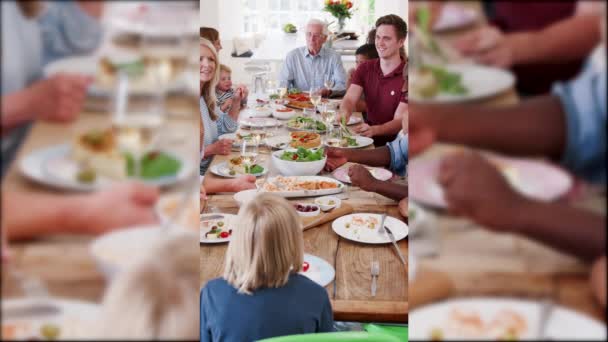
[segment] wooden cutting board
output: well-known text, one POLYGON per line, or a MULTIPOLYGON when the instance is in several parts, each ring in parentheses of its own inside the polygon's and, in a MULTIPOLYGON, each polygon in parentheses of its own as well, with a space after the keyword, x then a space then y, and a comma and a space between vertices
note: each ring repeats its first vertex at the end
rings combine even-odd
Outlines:
POLYGON ((454 285, 451 279, 446 273, 434 270, 421 270, 416 276, 414 280, 409 282, 409 289, 408 296, 410 309, 414 309, 417 307, 427 304, 433 303, 450 297, 454 291, 454 285))
POLYGON ((342 216, 347 215, 353 212, 354 210, 352 206, 342 201, 340 208, 335 208, 328 212, 322 212, 318 215, 313 217, 299 217, 303 225, 303 231, 323 224, 342 216))

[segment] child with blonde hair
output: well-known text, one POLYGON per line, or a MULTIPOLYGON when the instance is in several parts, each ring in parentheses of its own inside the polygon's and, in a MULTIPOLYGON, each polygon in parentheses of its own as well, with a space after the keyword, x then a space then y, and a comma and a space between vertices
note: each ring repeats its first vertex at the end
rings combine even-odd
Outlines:
POLYGON ((201 342, 219 341, 228 342, 253 341, 278 336, 333 331, 333 317, 331 305, 326 290, 303 275, 298 274, 303 265, 303 237, 301 224, 293 206, 286 199, 270 194, 261 194, 240 209, 237 220, 240 224, 235 228, 227 251, 223 278, 214 279, 207 283, 201 292, 200 337, 201 342))
MULTIPOLYGON (((217 105, 222 112, 227 112, 231 108, 232 104, 232 99, 234 95, 233 83, 231 78, 232 70, 227 66, 223 64, 220 64, 220 78, 216 88, 217 105)), ((242 106, 245 106, 247 102, 247 96, 245 95, 242 100, 242 106)))
POLYGON ((196 234, 189 232, 167 232, 156 245, 152 246, 148 253, 129 268, 122 271, 113 280, 104 297, 100 322, 99 331, 92 335, 107 339, 171 340, 175 339, 196 340, 198 336, 198 321, 199 309, 197 302, 199 279, 199 250, 195 242, 197 238, 196 234))

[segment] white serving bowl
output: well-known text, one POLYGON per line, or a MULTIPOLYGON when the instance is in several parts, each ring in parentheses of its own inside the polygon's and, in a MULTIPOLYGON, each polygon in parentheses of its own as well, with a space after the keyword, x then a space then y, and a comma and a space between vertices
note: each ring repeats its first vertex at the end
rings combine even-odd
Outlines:
POLYGON ((136 226, 111 232, 94 239, 89 248, 91 254, 101 272, 102 272, 108 281, 121 271, 127 268, 147 255, 154 245, 166 239, 169 234, 187 234, 191 235, 194 242, 198 233, 182 229, 170 229, 164 232, 159 225, 146 225, 144 226, 136 226))
POLYGON ((297 149, 284 149, 286 150, 275 151, 272 155, 272 160, 274 165, 281 174, 285 176, 311 176, 316 175, 322 170, 325 165, 327 157, 325 155, 322 160, 305 162, 303 161, 289 161, 280 159, 280 156, 286 151, 294 152, 297 149))
POLYGON ((312 203, 295 203, 294 206, 294 210, 296 205, 309 206, 315 207, 317 209, 316 210, 308 212, 303 212, 296 209, 296 211, 300 216, 305 217, 312 217, 316 216, 320 214, 320 206, 312 203))
POLYGON ((283 120, 288 120, 296 116, 296 111, 293 109, 283 106, 277 105, 273 110, 273 116, 278 119, 283 120), (281 110, 287 110, 286 112, 284 111, 278 111, 281 110))
POLYGON ((233 197, 237 203, 241 206, 245 205, 255 198, 258 194, 258 190, 256 189, 248 189, 250 190, 245 190, 238 192, 233 195, 233 197))
POLYGON ((320 197, 315 199, 313 203, 318 204, 322 211, 328 211, 334 208, 340 208, 341 206, 341 201, 342 200, 337 197, 333 196, 323 196, 325 197, 320 197), (329 204, 328 201, 333 201, 333 204, 329 204))

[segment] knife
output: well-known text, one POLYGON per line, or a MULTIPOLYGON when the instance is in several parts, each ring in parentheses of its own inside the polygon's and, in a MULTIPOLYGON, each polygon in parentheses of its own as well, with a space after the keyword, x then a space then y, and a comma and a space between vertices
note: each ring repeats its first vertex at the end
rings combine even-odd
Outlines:
POLYGON ((394 247, 403 265, 406 265, 406 262, 403 255, 402 254, 396 243, 396 241, 393 234, 389 228, 385 226, 383 226, 383 227, 389 235, 389 236, 394 247))
POLYGON ((40 317, 57 315, 61 314, 62 310, 55 305, 49 304, 34 304, 20 307, 6 308, 2 308, 2 313, 3 319, 18 319, 35 318, 40 317))

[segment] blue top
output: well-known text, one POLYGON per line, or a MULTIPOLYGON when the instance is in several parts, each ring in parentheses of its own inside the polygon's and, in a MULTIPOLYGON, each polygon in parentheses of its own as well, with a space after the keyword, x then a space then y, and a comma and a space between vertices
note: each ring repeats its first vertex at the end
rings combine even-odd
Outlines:
POLYGON ((238 294, 236 289, 221 278, 210 280, 202 290, 200 300, 201 309, 200 320, 200 342, 239 342, 252 341, 279 336, 333 331, 333 315, 331 306, 326 290, 306 277, 298 274, 292 274, 285 286, 278 288, 266 288, 255 291, 252 295, 238 294))
MULTIPOLYGON (((25 89, 43 76, 43 69, 46 64, 60 58, 75 54, 81 54, 93 51, 101 42, 103 35, 103 30, 99 21, 80 9, 79 5, 72 1, 44 2, 44 8, 38 16, 30 19, 24 16, 15 1, 2 1, 0 5, 2 10, 1 49, 2 56, 1 71, 1 92, 2 96, 25 89)), ((30 123, 26 123, 13 129, 3 137, 1 147, 3 159, 2 166, 2 177, 11 162, 21 142, 27 134, 30 123)))
MULTIPOLYGON (((203 97, 201 95, 200 100, 201 121, 202 120, 205 132, 204 137, 204 146, 209 145, 217 141, 219 136, 228 133, 234 133, 238 128, 238 122, 232 119, 229 114, 221 112, 216 106, 216 112, 218 119, 214 122, 210 117, 207 105, 203 97)), ((213 159, 212 155, 201 160, 200 165, 200 175, 204 175, 213 159)))
POLYGON ((386 145, 389 149, 391 156, 391 162, 389 167, 391 171, 392 171, 400 176, 405 176, 407 164, 408 164, 408 135, 407 134, 403 135, 400 135, 394 140, 390 142, 386 145))
POLYGON ((600 47, 587 62, 582 72, 574 79, 565 83, 559 83, 554 86, 552 91, 561 101, 566 117, 567 133, 565 151, 560 162, 576 175, 592 183, 606 184, 606 117, 607 113, 605 51, 600 47), (599 59, 594 57, 598 56, 599 51, 599 59))
POLYGON ((287 55, 279 76, 279 85, 283 87, 293 88, 294 87, 306 92, 313 86, 320 87, 324 87, 324 76, 329 75, 334 81, 333 91, 344 91, 346 86, 346 73, 340 55, 334 50, 323 46, 319 53, 315 56, 310 55, 307 47, 301 47, 290 51, 287 55))
POLYGON ((43 67, 50 62, 71 55, 88 53, 94 50, 100 43, 104 32, 99 21, 80 9, 76 3, 71 1, 61 2, 44 2, 45 7, 38 17, 30 19, 24 16, 14 1, 2 1, 2 96, 23 89, 42 77, 43 67))

